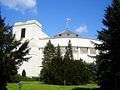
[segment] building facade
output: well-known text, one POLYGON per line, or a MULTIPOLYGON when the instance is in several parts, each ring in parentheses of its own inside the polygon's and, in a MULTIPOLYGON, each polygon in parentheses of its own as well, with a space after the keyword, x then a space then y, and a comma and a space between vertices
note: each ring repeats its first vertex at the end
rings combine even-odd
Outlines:
POLYGON ((57 47, 59 43, 61 49, 62 55, 64 55, 66 46, 68 45, 69 40, 70 40, 72 44, 73 54, 74 59, 79 60, 80 58, 84 60, 86 62, 90 63, 96 60, 93 58, 91 58, 91 56, 95 56, 99 53, 97 52, 99 51, 95 50, 93 42, 97 43, 101 43, 97 40, 88 38, 83 38, 77 34, 70 31, 71 30, 66 29, 62 32, 57 34, 53 37, 50 37, 42 31, 42 26, 38 21, 34 20, 29 20, 31 21, 19 22, 15 23, 13 29, 13 34, 15 34, 15 38, 18 40, 22 39, 23 41, 25 40, 29 40, 29 47, 31 48, 30 53, 31 58, 26 62, 23 62, 22 66, 19 68, 18 73, 21 74, 23 70, 25 70, 28 77, 38 77, 40 73, 42 63, 43 53, 44 48, 48 42, 50 40, 52 44, 56 47, 57 47))

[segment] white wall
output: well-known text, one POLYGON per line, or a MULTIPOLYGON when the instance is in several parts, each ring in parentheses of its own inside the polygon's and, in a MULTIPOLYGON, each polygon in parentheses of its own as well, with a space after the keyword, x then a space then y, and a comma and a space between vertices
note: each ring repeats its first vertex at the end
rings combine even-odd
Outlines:
POLYGON ((66 47, 68 44, 69 40, 71 40, 72 46, 75 48, 77 48, 77 53, 73 53, 74 59, 80 60, 78 59, 82 58, 85 61, 89 63, 94 61, 94 59, 88 56, 96 56, 94 55, 98 54, 98 50, 97 53, 92 55, 91 53, 90 55, 90 49, 95 47, 94 46, 92 43, 92 42, 101 43, 98 41, 93 39, 83 38, 51 38, 42 31, 42 25, 38 22, 35 20, 30 20, 32 21, 21 22, 15 23, 13 29, 13 34, 15 34, 15 38, 18 40, 20 39, 21 35, 21 30, 22 28, 26 28, 26 32, 24 40, 30 40, 29 45, 30 48, 31 46, 30 54, 31 58, 27 61, 29 62, 23 62, 23 65, 19 68, 18 73, 20 73, 21 74, 23 69, 25 69, 27 76, 31 77, 34 76, 38 76, 40 72, 41 68, 40 66, 42 65, 43 52, 44 48, 50 39, 51 41, 51 42, 56 48, 58 45, 58 44, 62 47, 66 47), (84 47, 88 49, 88 53, 86 54, 82 54, 80 50, 83 46, 84 47))
POLYGON ((15 34, 15 38, 18 40, 22 39, 21 38, 21 29, 25 28, 26 30, 25 34, 25 38, 23 38, 23 42, 25 40, 29 40, 29 46, 31 49, 29 54, 31 54, 28 56, 32 57, 27 61, 29 62, 23 62, 22 66, 18 69, 18 73, 21 74, 24 68, 26 72, 26 75, 30 77, 32 76, 36 76, 35 77, 39 75, 41 62, 40 61, 40 51, 39 47, 40 49, 39 43, 39 39, 42 38, 48 38, 48 35, 47 35, 41 31, 42 29, 42 27, 40 23, 39 24, 36 20, 32 20, 30 21, 22 22, 18 22, 14 24, 13 30, 13 34, 15 34))
MULTIPOLYGON (((93 48, 94 48, 94 44, 91 43, 94 42, 99 43, 99 41, 93 39, 83 38, 50 38, 48 39, 42 39, 39 41, 40 47, 41 50, 42 48, 41 52, 41 54, 43 49, 46 45, 46 42, 47 44, 49 40, 50 40, 52 44, 56 47, 58 46, 58 44, 62 47, 66 47, 68 44, 69 40, 71 40, 72 46, 73 48, 77 48, 78 49, 78 53, 73 53, 74 59, 79 60, 80 58, 89 63, 93 62, 95 60, 89 56, 96 56, 96 55, 98 51, 96 51, 96 54, 90 54, 90 49, 93 48), (86 54, 81 54, 80 49, 81 48, 83 47, 88 48, 88 53, 86 54)), ((44 55, 41 55, 41 58, 44 58, 42 56, 44 55)))

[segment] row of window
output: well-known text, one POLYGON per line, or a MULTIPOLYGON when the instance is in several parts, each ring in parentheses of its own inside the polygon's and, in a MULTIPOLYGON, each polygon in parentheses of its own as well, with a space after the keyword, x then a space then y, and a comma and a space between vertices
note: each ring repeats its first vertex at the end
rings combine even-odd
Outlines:
MULTIPOLYGON (((88 54, 88 48, 90 50, 90 54, 96 54, 96 50, 93 48, 81 47, 80 50, 80 54, 88 54)), ((73 53, 78 53, 78 48, 71 48, 73 49, 73 53)), ((63 47, 61 47, 61 52, 64 53, 65 53, 65 48, 63 47)))
MULTIPOLYGON (((69 36, 71 34, 66 34, 66 36, 69 36)), ((62 36, 62 34, 59 34, 59 36, 62 36)), ((78 34, 76 34, 76 37, 78 37, 78 34)))
MULTIPOLYGON (((88 48, 84 47, 83 47, 81 48, 80 49, 80 53, 83 54, 88 54, 88 48)), ((21 30, 21 38, 25 38, 25 34, 26 30, 27 29, 23 28, 21 30)), ((89 48, 90 50, 90 54, 96 54, 96 50, 93 48, 89 48)), ((75 46, 73 49, 73 53, 78 53, 78 47, 76 48, 75 46)), ((65 53, 65 48, 63 47, 61 47, 61 52, 64 53, 65 53)))

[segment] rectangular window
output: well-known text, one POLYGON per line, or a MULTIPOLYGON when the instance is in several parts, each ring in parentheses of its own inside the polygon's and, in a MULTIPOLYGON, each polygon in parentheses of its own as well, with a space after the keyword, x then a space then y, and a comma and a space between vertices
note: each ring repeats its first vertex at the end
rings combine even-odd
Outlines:
POLYGON ((66 51, 65 47, 61 47, 60 50, 61 48, 61 52, 63 55, 66 51))
POLYGON ((78 53, 78 47, 74 47, 72 48, 73 52, 74 53, 78 53))
POLYGON ((96 50, 93 48, 90 49, 90 54, 96 54, 96 50))
POLYGON ((80 49, 80 53, 83 54, 88 54, 88 48, 83 48, 85 47, 81 48, 80 49))
POLYGON ((21 38, 25 38, 25 33, 26 29, 24 28, 22 29, 21 30, 21 38))

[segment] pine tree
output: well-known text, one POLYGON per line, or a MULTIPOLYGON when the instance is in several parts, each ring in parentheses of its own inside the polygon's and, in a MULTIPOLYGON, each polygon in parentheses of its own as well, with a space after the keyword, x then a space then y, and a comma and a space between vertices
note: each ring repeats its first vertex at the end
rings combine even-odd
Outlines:
POLYGON ((96 48, 100 51, 99 55, 97 57, 97 78, 99 82, 99 84, 103 90, 119 90, 120 88, 120 84, 119 86, 120 80, 120 0, 113 0, 111 5, 108 6, 106 10, 105 16, 103 20, 103 24, 107 27, 103 29, 104 30, 98 32, 98 39, 103 43, 99 44, 96 44, 96 48))
POLYGON ((42 64, 42 68, 40 77, 42 81, 44 81, 46 83, 51 83, 51 79, 53 78, 52 72, 51 68, 52 69, 51 63, 53 59, 55 56, 55 48, 53 44, 52 44, 50 40, 49 41, 45 47, 44 50, 43 54, 44 52, 44 56, 42 64))
POLYGON ((26 77, 26 72, 23 68, 22 75, 24 77, 26 77))
POLYGON ((72 47, 71 40, 69 40, 68 45, 66 48, 66 53, 65 51, 64 59, 66 59, 73 60, 73 56, 72 47))
POLYGON ((30 57, 26 57, 26 56, 29 52, 30 49, 28 47, 28 43, 30 42, 26 41, 21 44, 21 40, 18 41, 14 39, 14 36, 12 34, 12 27, 8 25, 5 24, 5 18, 4 20, 0 14, 0 73, 1 71, 0 76, 0 90, 4 90, 5 86, 6 86, 8 81, 10 80, 11 76, 15 75, 17 72, 17 70, 22 63, 23 61, 27 61, 30 57))
POLYGON ((67 45, 66 50, 63 60, 63 74, 64 82, 65 80, 66 84, 70 85, 68 84, 71 84, 70 77, 71 79, 71 69, 73 62, 72 64, 73 58, 72 45, 70 40, 69 39, 68 46, 67 45))
POLYGON ((52 68, 53 76, 54 76, 52 80, 52 83, 55 84, 62 84, 63 86, 63 80, 64 82, 63 77, 63 68, 64 70, 63 66, 63 62, 62 58, 61 51, 59 44, 58 45, 55 51, 55 57, 53 59, 51 64, 52 68))

